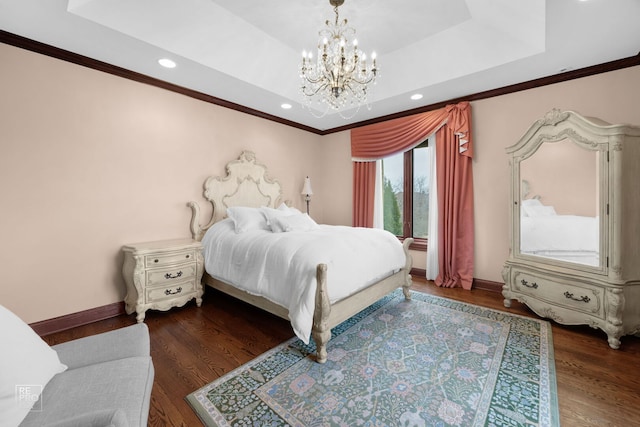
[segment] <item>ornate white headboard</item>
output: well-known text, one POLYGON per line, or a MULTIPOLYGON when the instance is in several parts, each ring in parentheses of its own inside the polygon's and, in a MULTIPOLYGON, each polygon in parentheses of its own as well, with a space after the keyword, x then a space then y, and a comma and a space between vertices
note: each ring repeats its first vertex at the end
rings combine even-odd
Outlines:
MULTIPOLYGON (((521 182, 521 200, 525 200, 528 196, 530 192, 530 184, 528 180, 522 179, 521 182)), ((529 198, 534 199, 539 199, 542 197, 539 195, 534 195, 529 197, 529 198)))
POLYGON ((236 206, 257 207, 266 206, 276 208, 280 202, 282 194, 281 187, 278 181, 270 179, 267 174, 267 166, 256 162, 255 154, 251 151, 245 150, 240 155, 238 159, 230 161, 226 166, 226 177, 211 176, 204 182, 204 196, 212 205, 213 209, 211 218, 208 224, 204 226, 199 225, 199 205, 193 201, 187 203, 192 210, 191 229, 192 237, 196 240, 201 240, 205 232, 216 222, 226 217, 226 208, 236 206))

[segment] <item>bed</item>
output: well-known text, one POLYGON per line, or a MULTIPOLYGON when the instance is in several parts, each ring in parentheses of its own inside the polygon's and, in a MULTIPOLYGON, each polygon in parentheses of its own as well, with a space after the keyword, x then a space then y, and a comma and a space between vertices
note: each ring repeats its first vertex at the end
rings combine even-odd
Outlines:
POLYGON ((521 201, 522 213, 520 220, 521 234, 521 253, 551 258, 594 266, 599 266, 599 218, 575 215, 558 215, 553 206, 542 204, 539 199, 534 198, 521 201))
POLYGON ((238 158, 226 164, 226 175, 206 178, 204 185, 204 197, 212 206, 211 219, 204 225, 200 225, 200 209, 197 202, 188 202, 193 212, 190 226, 193 239, 203 241, 206 272, 202 280, 206 285, 290 321, 297 336, 306 342, 311 338, 316 342, 316 361, 323 364, 327 359, 327 344, 331 336, 331 329, 400 286, 406 299, 410 299, 412 257, 407 250, 413 239, 406 239, 401 244, 396 237, 382 230, 316 224, 309 216, 298 211, 282 201, 282 191, 279 182, 268 177, 267 166, 257 162, 254 152, 244 150, 238 158), (282 277, 282 286, 292 286, 289 290, 275 286, 282 277), (262 212, 266 225, 261 222, 256 212, 262 212), (342 246, 349 256, 341 255, 342 246), (367 247, 377 248, 372 253, 367 247), (291 299, 285 301, 281 299, 287 296, 291 299))

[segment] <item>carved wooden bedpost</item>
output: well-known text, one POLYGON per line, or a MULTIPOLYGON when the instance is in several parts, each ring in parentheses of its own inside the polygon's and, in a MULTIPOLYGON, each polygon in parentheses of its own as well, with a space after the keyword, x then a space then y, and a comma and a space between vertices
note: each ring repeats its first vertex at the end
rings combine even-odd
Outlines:
POLYGON ((316 344, 317 352, 317 363, 325 363, 327 359, 327 351, 326 347, 328 342, 331 337, 331 331, 328 325, 328 319, 331 309, 327 287, 327 264, 319 264, 317 267, 317 283, 314 314, 313 321, 312 336, 316 344))
POLYGON ((201 241, 203 236, 203 231, 199 223, 199 217, 200 211, 198 203, 193 201, 187 202, 187 206, 191 208, 192 212, 192 216, 190 224, 190 229, 193 240, 201 241))
POLYGON ((411 238, 406 238, 403 243, 403 248, 406 258, 406 263, 404 268, 406 276, 405 281, 402 286, 404 295, 406 300, 410 300, 411 298, 410 288, 412 285, 412 278, 410 274, 412 267, 412 257, 409 253, 409 248, 415 239, 411 238))
POLYGON ((198 203, 194 201, 187 202, 187 206, 191 208, 192 212, 192 216, 190 224, 190 229, 193 239, 197 241, 201 241, 206 231, 215 223, 215 219, 213 213, 215 210, 215 204, 212 203, 213 209, 212 216, 210 220, 206 226, 201 226, 199 222, 200 210, 198 203))

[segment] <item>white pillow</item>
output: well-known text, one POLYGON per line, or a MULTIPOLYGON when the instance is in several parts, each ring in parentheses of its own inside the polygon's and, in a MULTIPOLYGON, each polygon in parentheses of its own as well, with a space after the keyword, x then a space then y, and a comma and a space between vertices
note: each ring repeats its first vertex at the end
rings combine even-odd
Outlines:
POLYGON ((278 229, 282 230, 282 232, 301 231, 309 231, 314 230, 319 228, 318 224, 307 214, 296 214, 285 216, 278 217, 274 219, 274 221, 278 229))
POLYGON ((541 206, 525 206, 524 209, 527 216, 529 217, 552 216, 557 214, 553 206, 539 205, 541 206))
POLYGON ((61 363, 57 353, 45 342, 24 322, 8 309, 0 305, 0 342, 2 346, 0 353, 0 409, 3 425, 16 426, 22 422, 38 399, 41 392, 54 375, 65 371, 68 367, 61 363), (20 390, 27 393, 18 395, 20 390))
POLYGON ((294 207, 290 207, 283 202, 278 208, 278 210, 284 211, 294 214, 292 213, 296 213, 301 214, 302 212, 296 208, 294 207))
POLYGON ((523 206, 541 206, 543 205, 540 200, 535 198, 530 198, 532 199, 525 199, 521 202, 523 206))
POLYGON ((265 217, 261 212, 260 208, 240 207, 231 207, 227 208, 227 217, 231 218, 234 224, 235 233, 243 233, 252 230, 269 230, 265 217))
POLYGON ((266 221, 267 225, 272 232, 282 232, 284 231, 276 220, 278 218, 292 215, 293 214, 284 203, 277 209, 267 207, 260 208, 260 210, 264 216, 266 221))
POLYGON ((522 208, 521 210, 521 214, 523 217, 527 217, 531 215, 528 214, 528 208, 534 206, 543 206, 539 199, 533 198, 529 199, 521 200, 521 204, 522 208))
POLYGON ((289 206, 284 202, 278 206, 277 210, 284 211, 289 211, 289 206))

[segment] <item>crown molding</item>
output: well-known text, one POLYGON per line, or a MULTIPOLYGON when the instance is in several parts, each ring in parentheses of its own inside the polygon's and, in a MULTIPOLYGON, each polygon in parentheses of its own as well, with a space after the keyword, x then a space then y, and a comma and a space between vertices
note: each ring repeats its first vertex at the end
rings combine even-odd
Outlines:
POLYGON ((511 85, 481 92, 383 116, 368 120, 326 130, 321 130, 295 122, 283 119, 279 117, 177 85, 119 67, 5 31, 0 30, 0 42, 13 46, 100 71, 181 94, 196 99, 306 131, 320 135, 325 135, 344 131, 363 126, 435 110, 450 104, 454 104, 464 101, 473 101, 485 99, 589 76, 635 66, 640 65, 640 52, 634 56, 608 62, 511 85))

